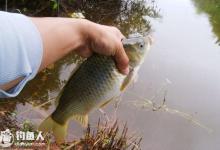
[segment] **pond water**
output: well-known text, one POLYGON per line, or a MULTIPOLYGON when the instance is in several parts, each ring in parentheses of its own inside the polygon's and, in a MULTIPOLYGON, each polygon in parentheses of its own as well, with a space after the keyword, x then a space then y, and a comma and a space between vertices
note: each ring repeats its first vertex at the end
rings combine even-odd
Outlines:
MULTIPOLYGON (((141 145, 142 149, 151 150, 205 150, 209 149, 216 150, 220 150, 220 113, 219 109, 220 103, 220 49, 219 45, 220 31, 220 17, 218 17, 220 10, 220 3, 215 1, 203 0, 156 0, 155 3, 159 11, 161 18, 145 16, 151 24, 154 43, 139 73, 137 82, 133 85, 122 95, 121 99, 115 114, 115 103, 111 104, 104 109, 111 120, 118 117, 118 122, 122 124, 126 121, 130 130, 143 138, 141 145), (193 118, 185 118, 177 113, 173 114, 163 110, 163 107, 154 112, 151 107, 144 107, 144 103, 143 99, 149 99, 159 107, 163 101, 165 96, 165 105, 169 108, 175 109, 193 116, 193 118), (196 125, 190 119, 198 119, 202 126, 196 125), (134 102, 143 103, 140 107, 135 105, 134 102), (209 129, 213 130, 210 134, 209 129), (204 124, 207 128, 203 127, 204 124)), ((68 56, 40 74, 26 87, 18 98, 1 103, 0 110, 4 110, 17 113, 16 120, 18 124, 26 120, 30 120, 36 125, 54 110, 54 105, 49 104, 42 107, 34 109, 32 107, 43 103, 54 97, 56 97, 75 66, 72 62, 71 56, 68 56), (32 109, 30 112, 26 110, 32 109)), ((132 30, 146 27, 147 22, 137 19, 143 15, 138 12, 131 12, 136 13, 134 23, 131 25, 124 22, 119 25, 115 22, 110 20, 117 20, 117 18, 111 17, 106 19, 94 18, 94 14, 89 16, 85 11, 86 17, 97 22, 108 24, 117 24, 119 28, 127 34, 132 30), (143 23, 139 26, 139 22, 143 23)), ((69 140, 81 135, 83 130, 77 123, 71 121, 69 131, 74 134, 68 135, 69 140)), ((97 111, 90 115, 90 121, 93 126, 99 117, 105 119, 101 113, 97 111)), ((9 118, 9 122, 14 120, 9 118)))
MULTIPOLYGON (((205 150, 209 149, 216 150, 220 149, 220 114, 219 109, 220 101, 219 97, 220 83, 220 48, 218 42, 216 26, 214 27, 212 23, 214 22, 218 23, 220 20, 213 20, 214 18, 202 8, 210 6, 220 7, 219 3, 201 0, 200 2, 187 0, 159 0, 157 5, 161 10, 162 18, 158 20, 152 20, 153 27, 155 31, 154 34, 155 42, 140 72, 138 81, 129 91, 146 98, 150 98, 156 95, 161 98, 155 98, 156 101, 163 99, 164 93, 158 91, 166 91, 166 104, 168 107, 175 108, 193 115, 196 118, 200 120, 200 122, 213 129, 213 133, 210 134, 203 129, 178 116, 163 112, 156 112, 139 110, 133 111, 126 103, 126 99, 122 102, 125 106, 120 109, 120 117, 128 119, 128 122, 133 122, 132 126, 140 131, 144 135, 143 144, 144 149, 167 150, 205 150), (168 79, 171 84, 166 84, 168 79), (201 9, 198 8, 200 5, 201 9)), ((214 12, 211 15, 217 15, 219 9, 214 12)))

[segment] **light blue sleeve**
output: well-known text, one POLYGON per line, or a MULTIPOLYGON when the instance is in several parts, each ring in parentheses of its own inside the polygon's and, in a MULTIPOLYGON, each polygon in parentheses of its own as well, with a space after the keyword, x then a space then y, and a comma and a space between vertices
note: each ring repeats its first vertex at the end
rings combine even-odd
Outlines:
POLYGON ((22 14, 10 13, 0 11, 0 85, 2 85, 20 77, 25 77, 18 85, 7 91, 0 90, 0 98, 14 97, 18 95, 21 91, 27 82, 35 77, 39 69, 42 60, 43 50, 43 46, 41 37, 39 32, 36 27, 30 19, 22 14))

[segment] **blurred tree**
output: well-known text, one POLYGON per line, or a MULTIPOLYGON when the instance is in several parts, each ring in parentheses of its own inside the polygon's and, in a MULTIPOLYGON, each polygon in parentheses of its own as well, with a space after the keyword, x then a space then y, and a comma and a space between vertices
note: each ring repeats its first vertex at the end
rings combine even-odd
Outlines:
POLYGON ((198 9, 198 13, 204 13, 208 15, 210 23, 212 25, 212 29, 213 33, 217 36, 216 44, 217 42, 220 46, 220 1, 218 0, 191 0, 193 1, 196 8, 198 9))

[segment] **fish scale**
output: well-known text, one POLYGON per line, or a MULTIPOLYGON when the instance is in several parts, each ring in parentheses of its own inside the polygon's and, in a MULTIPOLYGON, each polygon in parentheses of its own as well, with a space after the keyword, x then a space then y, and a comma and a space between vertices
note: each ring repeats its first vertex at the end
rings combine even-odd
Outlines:
POLYGON ((39 128, 40 131, 52 131, 57 141, 63 141, 65 138, 69 120, 73 119, 79 122, 83 126, 88 126, 88 114, 94 110, 104 106, 119 95, 132 81, 137 74, 137 72, 144 59, 145 54, 148 52, 150 45, 150 41, 146 38, 142 36, 136 35, 122 41, 124 47, 127 55, 129 59, 129 65, 132 69, 130 71, 128 75, 122 75, 118 70, 115 64, 114 59, 110 56, 105 56, 97 54, 94 54, 82 63, 71 76, 58 97, 59 101, 56 110, 47 118, 42 122, 39 128))
MULTIPOLYGON (((119 73, 116 69, 115 63, 111 57, 103 56, 96 54, 92 56, 80 66, 80 67, 74 74, 68 82, 66 86, 64 87, 64 91, 60 97, 59 104, 56 110, 52 115, 53 119, 62 124, 65 123, 70 116, 68 115, 77 114, 85 114, 92 110, 88 109, 95 104, 104 103, 112 97, 103 97, 107 91, 111 91, 114 87, 114 85, 118 85, 118 90, 120 87, 119 82, 120 78, 125 77, 119 73), (57 118, 64 118, 58 120, 57 118), (101 98, 103 99, 101 103, 101 98), (78 109, 75 107, 78 106, 78 109), (71 111, 68 110, 71 109, 71 111)), ((119 90, 114 92, 116 95, 119 90)))

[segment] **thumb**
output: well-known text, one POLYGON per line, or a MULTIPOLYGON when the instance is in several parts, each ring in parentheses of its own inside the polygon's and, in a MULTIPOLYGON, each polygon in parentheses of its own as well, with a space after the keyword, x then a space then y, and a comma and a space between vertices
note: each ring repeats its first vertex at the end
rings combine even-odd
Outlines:
POLYGON ((120 47, 115 51, 115 56, 114 56, 116 63, 117 67, 121 73, 127 75, 129 73, 129 69, 128 65, 129 63, 129 59, 125 52, 124 48, 123 47, 122 43, 120 43, 120 47))

